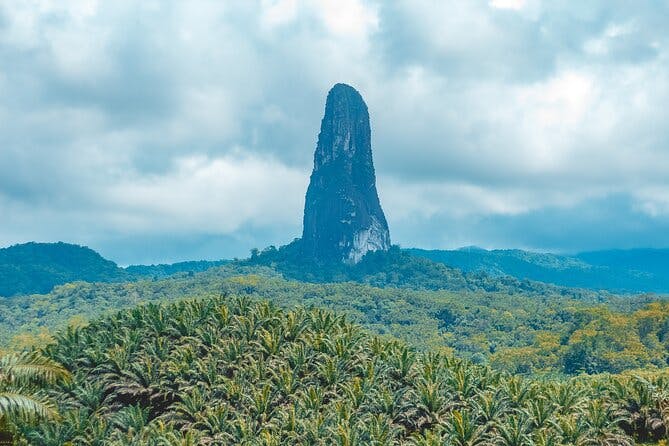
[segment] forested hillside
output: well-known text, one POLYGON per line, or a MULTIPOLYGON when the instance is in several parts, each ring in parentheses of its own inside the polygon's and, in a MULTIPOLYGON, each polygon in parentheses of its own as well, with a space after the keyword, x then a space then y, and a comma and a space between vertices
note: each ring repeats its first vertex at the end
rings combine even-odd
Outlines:
POLYGON ((194 273, 201 272, 213 267, 223 265, 229 261, 192 261, 169 264, 147 265, 133 265, 122 269, 114 262, 106 259, 90 248, 66 243, 36 243, 32 242, 0 249, 0 296, 9 297, 19 295, 49 293, 55 286, 77 281, 94 282, 121 282, 137 280, 144 278, 162 278, 181 273, 194 273))
POLYGON ((358 264, 350 265, 339 262, 327 263, 314 263, 304 260, 297 241, 279 248, 270 247, 260 252, 255 250, 249 259, 237 262, 241 265, 256 266, 267 266, 277 271, 287 278, 304 282, 320 283, 355 282, 381 287, 390 287, 421 290, 477 291, 535 295, 553 294, 583 299, 607 299, 609 293, 584 289, 561 287, 536 281, 522 280, 506 275, 492 275, 481 271, 471 273, 402 251, 398 246, 392 246, 389 251, 369 252, 358 264))
POLYGON ((211 268, 224 265, 231 262, 227 260, 211 261, 200 260, 202 261, 191 261, 179 262, 171 264, 141 265, 130 265, 124 269, 132 279, 150 278, 163 278, 182 273, 187 273, 192 274, 205 271, 211 268))
POLYGON ((10 296, 22 294, 47 293, 56 285, 77 281, 100 282, 127 280, 127 274, 113 262, 105 259, 96 252, 86 247, 63 243, 28 243, 0 249, 0 296, 10 296))
POLYGON ((659 440, 667 437, 666 400, 669 382, 665 377, 602 377, 560 381, 538 381, 514 377, 438 353, 416 353, 402 343, 374 337, 336 315, 318 309, 282 311, 265 302, 254 304, 245 298, 196 300, 167 306, 147 305, 93 322, 87 328, 67 330, 47 351, 48 356, 65 365, 73 374, 74 382, 63 385, 53 394, 63 418, 59 421, 19 427, 29 444, 39 446, 71 444, 148 445, 429 445, 631 445, 638 441, 659 440))
POLYGON ((46 295, 24 296, 0 300, 0 341, 9 346, 18 347, 44 342, 53 330, 70 324, 79 325, 98 315, 148 302, 164 302, 188 297, 247 296, 253 299, 266 299, 282 307, 310 306, 338 311, 377 333, 404 339, 418 349, 451 352, 480 363, 490 363, 494 368, 521 373, 575 374, 584 371, 590 373, 607 371, 614 372, 641 367, 664 367, 667 363, 669 340, 669 306, 662 301, 655 302, 652 296, 602 298, 598 294, 584 295, 578 299, 551 292, 549 287, 545 293, 468 291, 454 292, 443 290, 413 290, 388 287, 380 288, 351 282, 332 284, 308 283, 286 280, 268 267, 242 267, 232 264, 189 277, 187 273, 163 280, 146 280, 130 283, 95 284, 81 283, 65 285, 46 295))
POLYGON ((239 265, 269 266, 289 278, 301 281, 322 283, 352 281, 379 286, 419 289, 541 293, 551 292, 580 298, 585 294, 602 294, 599 289, 637 291, 663 291, 665 270, 662 251, 657 251, 654 257, 647 253, 613 252, 610 256, 599 253, 582 254, 592 265, 581 259, 515 250, 509 251, 488 251, 477 249, 450 251, 401 250, 395 245, 387 252, 371 252, 355 265, 348 265, 338 262, 319 264, 305 260, 296 242, 279 248, 269 247, 261 252, 254 250, 250 259, 231 261, 193 261, 154 265, 132 265, 123 269, 89 248, 62 243, 49 244, 32 243, 0 249, 0 296, 9 296, 50 292, 54 286, 76 281, 97 282, 116 282, 163 278, 182 273, 192 274, 233 262, 239 265), (628 269, 634 267, 645 268, 645 272, 628 269))
POLYGON ((648 249, 609 250, 584 252, 577 254, 576 257, 592 265, 606 266, 612 268, 623 269, 646 272, 664 277, 667 276, 669 269, 669 249, 648 249))

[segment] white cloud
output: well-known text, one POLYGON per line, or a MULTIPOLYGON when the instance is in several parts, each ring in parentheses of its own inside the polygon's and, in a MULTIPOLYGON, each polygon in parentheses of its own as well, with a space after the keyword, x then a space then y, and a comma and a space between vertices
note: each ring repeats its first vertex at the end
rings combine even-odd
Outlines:
MULTIPOLYGON (((281 227, 294 231, 299 229, 308 179, 308 172, 287 167, 275 160, 250 156, 240 149, 236 154, 215 158, 195 155, 176 159, 170 169, 160 174, 147 174, 137 171, 120 171, 97 182, 91 182, 77 191, 69 192, 69 199, 64 201, 55 200, 36 206, 31 206, 0 194, 0 207, 5 211, 0 242, 7 244, 31 240, 67 240, 75 242, 95 244, 112 236, 133 234, 144 237, 157 237, 161 236, 186 237, 198 234, 233 234, 242 227, 251 226, 259 229, 281 227), (83 199, 90 195, 95 201, 83 199)), ((283 239, 290 240, 291 233, 283 239)))
MULTIPOLYGON (((1 227, 0 242, 82 234, 92 242, 112 233, 143 236, 152 231, 235 236, 248 227, 292 228, 288 238, 299 235, 301 208, 327 89, 336 82, 347 82, 358 88, 368 102, 372 119, 373 144, 381 197, 394 233, 404 234, 403 245, 412 244, 411 233, 442 226, 475 244, 479 232, 457 222, 481 217, 519 219, 550 209, 568 210, 612 196, 629 197, 635 210, 661 223, 668 213, 664 198, 669 152, 666 104, 669 100, 669 40, 663 28, 667 7, 612 5, 604 1, 581 4, 510 0, 483 2, 420 0, 385 2, 358 0, 259 0, 255 2, 106 2, 65 0, 60 2, 30 1, 0 8, 0 145, 0 214, 13 214, 1 227)), ((443 241, 450 235, 445 230, 434 238, 443 241)), ((254 247, 268 243, 259 235, 254 247)))
POLYGON ((376 30, 379 24, 376 9, 374 6, 360 0, 319 0, 314 2, 320 13, 321 18, 325 24, 329 32, 340 37, 347 38, 358 38, 367 36, 376 30))
POLYGON ((491 7, 499 9, 507 9, 518 10, 522 9, 525 5, 525 0, 490 0, 489 4, 491 7))
POLYGON ((173 168, 163 174, 145 175, 135 172, 107 186, 103 196, 106 200, 105 208, 110 210, 107 216, 117 229, 133 232, 213 232, 232 233, 245 224, 252 223, 259 226, 294 224, 300 221, 307 181, 307 172, 289 168, 274 160, 245 155, 241 149, 236 154, 212 159, 205 156, 192 156, 176 159, 173 168))
POLYGON ((669 216, 669 187, 663 186, 655 186, 653 187, 643 188, 634 192, 637 199, 637 209, 642 212, 652 217, 664 217, 669 216))
POLYGON ((261 20, 264 26, 268 28, 290 24, 297 18, 298 0, 262 0, 262 13, 261 20))

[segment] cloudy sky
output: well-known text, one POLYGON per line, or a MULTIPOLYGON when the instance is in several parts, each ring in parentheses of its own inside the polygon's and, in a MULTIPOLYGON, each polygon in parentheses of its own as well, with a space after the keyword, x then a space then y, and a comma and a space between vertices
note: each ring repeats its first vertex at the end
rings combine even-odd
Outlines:
POLYGON ((283 244, 300 235, 305 192, 327 89, 337 82, 347 82, 360 90, 370 109, 379 192, 394 242, 406 247, 451 248, 469 245, 568 252, 605 248, 669 247, 669 1, 409 0, 373 1, 358 0, 162 1, 27 0, 0 3, 0 247, 27 241, 67 241, 88 245, 121 264, 246 256, 251 248, 283 244))

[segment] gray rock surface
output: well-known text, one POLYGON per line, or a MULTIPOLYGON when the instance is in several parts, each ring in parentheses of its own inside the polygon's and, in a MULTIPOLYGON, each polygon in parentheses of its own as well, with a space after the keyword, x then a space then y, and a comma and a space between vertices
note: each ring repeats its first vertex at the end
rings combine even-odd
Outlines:
POLYGON ((306 196, 302 242, 302 248, 305 255, 318 262, 338 261, 348 263, 357 263, 368 251, 388 250, 391 244, 388 226, 378 196, 372 158, 370 122, 367 106, 358 91, 346 84, 337 84, 329 91, 314 158, 314 166, 306 196))

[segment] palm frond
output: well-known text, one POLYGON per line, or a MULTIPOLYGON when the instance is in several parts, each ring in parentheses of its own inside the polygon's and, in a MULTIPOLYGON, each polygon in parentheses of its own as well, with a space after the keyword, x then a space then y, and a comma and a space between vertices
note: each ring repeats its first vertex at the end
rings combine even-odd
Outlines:
POLYGON ((19 354, 12 354, 6 355, 0 358, 0 380, 15 382, 20 383, 35 382, 45 384, 52 384, 59 381, 68 381, 71 377, 70 373, 62 366, 54 361, 35 352, 26 352, 19 354))
POLYGON ((55 410, 50 404, 35 397, 29 396, 25 393, 19 392, 5 392, 0 394, 0 419, 6 419, 11 420, 20 419, 27 420, 55 418, 56 414, 55 410))

